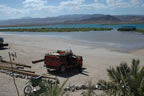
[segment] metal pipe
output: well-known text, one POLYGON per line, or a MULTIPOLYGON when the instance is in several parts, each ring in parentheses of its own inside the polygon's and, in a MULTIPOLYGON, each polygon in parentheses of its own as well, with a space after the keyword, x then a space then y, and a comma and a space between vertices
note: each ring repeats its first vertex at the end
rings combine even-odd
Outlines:
POLYGON ((33 64, 41 62, 44 62, 44 59, 42 59, 38 60, 32 61, 33 64))
MULTIPOLYGON (((12 63, 15 64, 17 66, 23 66, 29 68, 31 68, 31 66, 24 64, 22 64, 14 62, 12 63)), ((2 60, 0 61, 4 63, 9 63, 10 65, 10 61, 2 60)))

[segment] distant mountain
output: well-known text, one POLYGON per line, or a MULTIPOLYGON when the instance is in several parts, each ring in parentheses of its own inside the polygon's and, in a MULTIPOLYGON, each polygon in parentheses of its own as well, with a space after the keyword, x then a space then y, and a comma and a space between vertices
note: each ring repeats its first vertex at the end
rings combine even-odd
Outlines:
POLYGON ((131 22, 140 23, 144 23, 144 20, 141 18, 144 18, 144 15, 122 15, 118 16, 114 16, 118 18, 123 22, 131 22))
POLYGON ((141 21, 144 21, 144 18, 142 18, 141 21))
POLYGON ((118 18, 110 15, 104 15, 94 16, 95 15, 88 17, 84 19, 82 19, 78 21, 72 21, 73 23, 77 22, 78 23, 93 23, 91 24, 96 23, 100 23, 98 24, 105 23, 114 23, 122 21, 118 18))
POLYGON ((112 15, 96 14, 76 14, 72 15, 63 15, 55 17, 40 18, 36 18, 26 17, 20 19, 6 20, 0 21, 0 26, 16 26, 33 25, 40 25, 57 24, 112 24, 129 23, 144 23, 144 15, 112 15))
POLYGON ((64 15, 62 16, 53 17, 41 18, 26 18, 9 20, 0 21, 0 26, 10 26, 13 25, 11 26, 18 25, 39 25, 52 24, 63 23, 65 21, 69 21, 78 20, 84 16, 82 15, 64 15))

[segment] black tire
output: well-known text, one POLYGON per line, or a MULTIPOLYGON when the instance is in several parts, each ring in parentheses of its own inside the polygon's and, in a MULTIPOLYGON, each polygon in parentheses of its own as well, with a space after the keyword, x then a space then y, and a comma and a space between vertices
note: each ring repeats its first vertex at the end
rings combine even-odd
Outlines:
POLYGON ((78 66, 78 70, 81 74, 82 72, 82 66, 78 66))
POLYGON ((24 93, 25 95, 29 95, 33 93, 33 89, 31 85, 27 85, 24 89, 24 93))
POLYGON ((60 74, 61 73, 64 73, 66 69, 64 65, 61 65, 59 69, 60 74))

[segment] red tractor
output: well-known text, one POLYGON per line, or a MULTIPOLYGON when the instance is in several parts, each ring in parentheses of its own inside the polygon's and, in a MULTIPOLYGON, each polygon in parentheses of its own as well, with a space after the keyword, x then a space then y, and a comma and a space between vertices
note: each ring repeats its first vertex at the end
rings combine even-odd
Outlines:
POLYGON ((66 69, 73 68, 78 68, 80 72, 82 71, 83 61, 83 60, 82 56, 78 56, 72 53, 74 52, 70 51, 66 51, 58 50, 57 52, 51 53, 46 54, 44 59, 31 62, 33 63, 37 63, 43 61, 45 62, 45 67, 49 69, 55 69, 60 71, 58 72, 64 73, 66 69))

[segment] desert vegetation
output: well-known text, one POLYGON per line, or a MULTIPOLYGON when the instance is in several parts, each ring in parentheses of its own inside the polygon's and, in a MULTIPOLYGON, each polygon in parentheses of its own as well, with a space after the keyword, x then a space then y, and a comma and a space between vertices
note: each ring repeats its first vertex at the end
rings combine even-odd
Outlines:
POLYGON ((122 28, 118 28, 117 30, 119 31, 123 31, 132 32, 137 32, 144 33, 144 29, 140 29, 130 30, 122 28))
POLYGON ((101 31, 112 30, 112 28, 34 28, 30 29, 0 29, 0 31, 4 31, 13 32, 72 32, 85 31, 101 31))
POLYGON ((104 90, 104 92, 110 96, 144 96, 144 76, 143 78, 144 74, 144 67, 139 66, 140 62, 141 61, 133 59, 132 62, 131 66, 127 66, 129 65, 126 63, 122 63, 118 66, 116 68, 110 67, 112 68, 107 69, 109 80, 110 81, 100 80, 99 83, 102 87, 104 90))
POLYGON ((144 33, 144 29, 137 29, 136 32, 139 32, 144 33))

